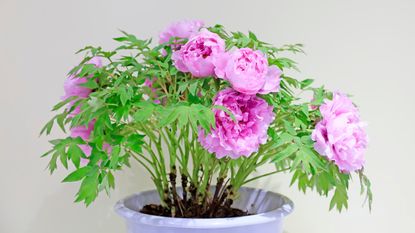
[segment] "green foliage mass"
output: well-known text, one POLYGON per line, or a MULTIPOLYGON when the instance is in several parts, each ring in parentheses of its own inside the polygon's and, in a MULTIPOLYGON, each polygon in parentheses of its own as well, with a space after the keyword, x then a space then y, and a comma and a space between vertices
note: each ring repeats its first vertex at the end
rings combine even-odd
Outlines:
MULTIPOLYGON (((211 77, 200 79, 194 78, 188 73, 179 72, 172 63, 170 43, 160 45, 153 47, 151 40, 142 40, 122 31, 123 36, 113 39, 121 44, 112 51, 106 51, 99 47, 88 46, 81 50, 85 57, 80 64, 69 72, 79 77, 89 77, 88 82, 81 85, 94 90, 87 99, 69 98, 55 105, 52 110, 58 113, 45 125, 41 133, 50 134, 55 123, 65 132, 75 126, 85 125, 94 120, 95 126, 89 141, 70 137, 50 141, 52 149, 43 155, 50 157, 49 168, 51 173, 55 171, 59 162, 65 169, 73 170, 62 182, 80 182, 80 188, 76 196, 76 202, 83 201, 87 206, 94 201, 100 191, 105 190, 108 194, 115 186, 114 172, 129 167, 132 160, 139 163, 149 172, 163 202, 166 195, 164 191, 169 189, 169 173, 177 171, 186 176, 197 188, 201 196, 208 195, 206 189, 211 184, 213 176, 229 177, 229 182, 236 191, 245 184, 260 178, 280 172, 292 172, 291 185, 296 185, 300 191, 315 190, 322 196, 331 196, 330 209, 335 208, 340 211, 348 206, 348 187, 353 174, 343 173, 331 162, 314 150, 310 134, 321 117, 318 107, 325 98, 330 98, 332 93, 321 87, 312 87, 313 79, 298 80, 285 74, 281 76, 280 92, 260 96, 273 106, 276 117, 268 131, 269 139, 258 151, 247 158, 232 160, 228 158, 219 159, 202 148, 197 139, 198 127, 208 132, 215 127, 213 109, 223 110, 232 118, 232 113, 222 106, 212 106, 212 100, 216 92, 230 85, 225 81, 211 77), (253 172, 266 163, 275 163, 275 171, 252 178, 253 172), (105 59, 104 66, 99 68, 87 63, 95 55, 105 59), (80 145, 89 145, 93 150, 88 158, 81 149, 80 145), (304 91, 314 94, 313 100, 304 100, 299 97, 304 91), (67 116, 79 105, 82 111, 73 118, 67 116), (156 92, 144 84, 147 79, 152 79, 156 92), (64 107, 71 101, 77 101, 71 108, 64 107), (106 144, 111 145, 111 152, 106 148, 106 144), (161 54, 162 50, 167 52, 166 57, 161 54), (87 163, 82 163, 81 159, 87 159, 87 163)), ((218 34, 225 40, 227 49, 235 47, 248 47, 263 51, 267 56, 270 65, 276 65, 283 71, 298 70, 296 62, 285 56, 290 53, 303 53, 301 44, 285 45, 279 48, 258 40, 254 33, 228 32, 219 24, 208 29, 218 34)), ((357 174, 362 185, 362 193, 366 193, 370 206, 372 199, 369 181, 361 170, 357 174)))

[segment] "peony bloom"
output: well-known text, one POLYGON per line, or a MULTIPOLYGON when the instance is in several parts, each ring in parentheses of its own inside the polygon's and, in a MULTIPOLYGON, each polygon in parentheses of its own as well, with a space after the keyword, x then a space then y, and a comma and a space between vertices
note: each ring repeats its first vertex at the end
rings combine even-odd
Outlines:
MULTIPOLYGON (((80 137, 86 142, 88 142, 90 138, 91 132, 93 131, 95 123, 95 119, 89 123, 87 127, 85 126, 78 126, 71 128, 71 131, 70 136, 73 138, 80 137)), ((79 145, 78 145, 85 155, 88 157, 91 155, 92 149, 88 144, 81 144, 79 145)), ((112 149, 111 145, 104 143, 102 148, 105 152, 110 153, 111 153, 112 149)), ((85 165, 88 161, 88 159, 81 158, 81 162, 85 165)))
MULTIPOLYGON (((78 126, 71 128, 71 131, 70 136, 73 138, 80 137, 86 142, 89 140, 90 136, 91 133, 94 127, 95 121, 93 121, 89 123, 88 126, 78 126)), ((87 144, 81 144, 83 145, 79 145, 79 146, 86 156, 90 156, 92 148, 87 144)))
POLYGON ((216 128, 212 129, 211 133, 206 135, 203 129, 199 131, 199 140, 202 146, 211 153, 215 153, 217 158, 221 158, 228 155, 232 158, 237 158, 241 156, 249 156, 258 150, 259 146, 267 141, 267 131, 269 126, 274 119, 273 107, 268 105, 266 101, 254 95, 247 95, 237 92, 230 88, 218 92, 214 100, 214 105, 225 107, 233 113, 236 119, 236 123, 224 110, 214 109, 216 128))
POLYGON ((273 92, 277 92, 279 89, 280 78, 282 71, 276 66, 268 66, 268 62, 262 51, 254 51, 249 48, 241 48, 221 55, 216 61, 215 66, 215 72, 218 77, 229 81, 232 87, 239 92, 250 95, 253 95, 258 93, 263 94, 267 94, 273 92))
MULTIPOLYGON (((179 38, 186 39, 190 38, 193 34, 197 33, 203 26, 204 25, 203 21, 197 20, 189 20, 185 21, 182 21, 176 22, 172 24, 162 32, 160 33, 159 38, 159 43, 161 44, 169 42, 171 38, 179 38)), ((180 49, 180 45, 176 45, 173 49, 180 49)))
POLYGON ((219 54, 224 53, 225 49, 225 42, 216 34, 211 32, 206 29, 202 29, 199 33, 190 38, 188 42, 180 48, 180 50, 174 52, 172 58, 177 69, 183 72, 190 72, 193 76, 198 77, 205 77, 209 76, 214 75, 214 64, 219 54))
MULTIPOLYGON (((67 109, 69 110, 79 99, 83 99, 88 97, 92 91, 92 90, 86 87, 83 87, 79 85, 87 82, 87 77, 84 77, 80 78, 75 76, 77 75, 71 75, 65 80, 64 84, 64 88, 65 94, 62 98, 62 99, 66 99, 75 96, 80 98, 75 100, 74 100, 69 103, 67 109)), ((93 57, 85 64, 93 64, 97 67, 102 67, 102 61, 100 57, 93 57)), ((80 110, 80 106, 78 105, 69 115, 69 117, 73 117, 78 114, 79 114, 80 110)))
MULTIPOLYGON (((83 98, 87 98, 92 91, 92 90, 88 88, 80 86, 79 85, 84 83, 87 82, 87 77, 84 77, 80 78, 75 76, 77 75, 72 75, 67 78, 67 79, 64 84, 65 97, 64 95, 63 99, 65 99, 73 96, 77 96, 83 98)), ((102 61, 100 57, 93 57, 85 64, 93 64, 97 67, 102 67, 102 61)))
POLYGON ((323 118, 320 122, 318 122, 312 134, 312 138, 315 142, 314 147, 317 152, 325 156, 336 164, 342 172, 350 172, 358 170, 362 168, 365 162, 364 155, 368 142, 368 138, 364 128, 365 124, 361 122, 358 110, 346 95, 338 93, 334 93, 332 100, 325 100, 325 103, 319 108, 323 118))
POLYGON ((78 86, 83 83, 87 82, 87 77, 79 78, 74 75, 70 75, 66 80, 64 84, 64 87, 65 95, 62 99, 66 99, 70 97, 75 96, 82 98, 87 98, 92 91, 92 90, 86 87, 78 86))

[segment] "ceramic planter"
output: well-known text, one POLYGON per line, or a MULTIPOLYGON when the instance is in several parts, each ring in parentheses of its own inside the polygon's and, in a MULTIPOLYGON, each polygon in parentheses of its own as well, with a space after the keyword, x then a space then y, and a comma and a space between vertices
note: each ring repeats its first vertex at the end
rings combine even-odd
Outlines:
POLYGON ((139 211, 144 205, 152 203, 156 204, 160 202, 156 191, 147 191, 136 194, 121 200, 115 205, 115 211, 126 220, 128 233, 282 233, 283 221, 285 217, 293 211, 293 202, 284 196, 279 194, 258 189, 248 188, 242 188, 240 191, 240 198, 236 200, 233 206, 240 209, 250 211, 248 212, 257 214, 242 217, 226 218, 201 219, 175 218, 155 216, 140 213, 139 211))

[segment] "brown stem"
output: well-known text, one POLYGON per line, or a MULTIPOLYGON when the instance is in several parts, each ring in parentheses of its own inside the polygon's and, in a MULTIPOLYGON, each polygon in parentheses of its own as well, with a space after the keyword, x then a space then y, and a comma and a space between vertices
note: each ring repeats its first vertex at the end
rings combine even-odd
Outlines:
POLYGON ((181 180, 183 192, 182 194, 183 198, 183 202, 186 203, 187 203, 187 192, 188 178, 185 174, 181 174, 181 180))
POLYGON ((224 182, 224 178, 223 177, 219 177, 217 181, 215 192, 213 197, 211 206, 209 212, 209 217, 212 217, 216 210, 219 204, 219 193, 221 193, 221 190, 224 182))
MULTIPOLYGON (((170 182, 171 184, 171 188, 173 199, 174 206, 177 207, 180 212, 178 213, 182 214, 179 216, 183 216, 184 210, 183 211, 183 206, 181 202, 181 200, 178 194, 177 195, 176 181, 177 175, 177 171, 175 166, 172 167, 172 171, 169 175, 170 182)), ((175 207, 173 211, 173 208, 172 210, 176 215, 176 209, 175 207)))

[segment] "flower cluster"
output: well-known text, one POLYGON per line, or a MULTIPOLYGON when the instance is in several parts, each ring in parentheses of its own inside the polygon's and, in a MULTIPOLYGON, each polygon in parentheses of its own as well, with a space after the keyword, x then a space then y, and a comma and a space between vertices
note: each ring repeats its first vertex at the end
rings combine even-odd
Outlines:
POLYGON ((231 51, 225 51, 225 42, 220 36, 200 27, 204 24, 199 21, 191 21, 187 23, 182 22, 172 25, 160 35, 160 42, 170 41, 172 36, 188 39, 187 43, 180 47, 176 45, 172 57, 174 64, 179 71, 191 73, 193 77, 202 78, 212 76, 228 81, 232 88, 221 91, 217 94, 214 104, 225 107, 235 115, 236 121, 222 110, 215 110, 216 128, 207 136, 201 129, 199 140, 204 147, 219 158, 226 156, 237 158, 241 156, 248 156, 257 151, 260 145, 265 143, 267 139, 267 130, 274 117, 273 108, 255 94, 266 94, 279 91, 281 70, 275 66, 269 66, 266 56, 260 51, 255 51, 249 48, 242 48, 231 51))
POLYGON ((147 170, 160 196, 160 205, 156 211, 172 217, 216 217, 225 213, 238 195, 238 190, 247 183, 275 173, 289 171, 293 173, 292 183, 297 183, 300 190, 316 189, 320 195, 334 193, 330 206, 338 209, 347 208, 347 192, 353 172, 359 173, 359 179, 370 204, 372 199, 370 183, 363 170, 368 139, 357 108, 346 95, 329 91, 322 87, 312 87, 312 79, 298 80, 285 74, 296 68, 296 62, 284 56, 288 53, 302 52, 302 44, 294 44, 277 47, 262 41, 252 32, 247 33, 227 31, 224 26, 218 24, 207 28, 201 20, 175 22, 159 34, 159 44, 153 47, 151 39, 140 39, 123 31, 123 36, 114 38, 120 45, 111 50, 88 46, 81 50, 86 53, 85 58, 70 74, 64 84, 65 93, 60 102, 54 106, 53 111, 61 110, 43 128, 41 133, 49 134, 55 123, 64 131, 69 127, 71 135, 63 139, 52 140, 53 148, 43 156, 50 155, 49 169, 52 173, 60 161, 66 168, 71 161, 76 169, 64 181, 82 181, 76 200, 90 204, 101 190, 109 191, 115 187, 114 176, 115 172, 130 166, 130 161, 136 161, 147 170), (260 167, 270 162, 276 170, 259 176, 252 176, 260 167), (304 92, 313 96, 312 100, 301 98, 304 92), (184 192, 178 195, 176 187, 180 183, 184 192), (216 188, 213 196, 209 193, 213 184, 216 188), (177 182, 176 177, 181 177, 181 183, 177 182))
POLYGON ((322 120, 318 122, 312 134, 312 138, 315 142, 315 150, 334 162, 342 171, 349 172, 358 170, 362 168, 364 164, 364 154, 366 150, 368 139, 364 128, 365 124, 360 119, 358 110, 346 95, 338 93, 334 93, 332 100, 326 100, 324 104, 320 106, 320 111, 322 115, 322 120))

